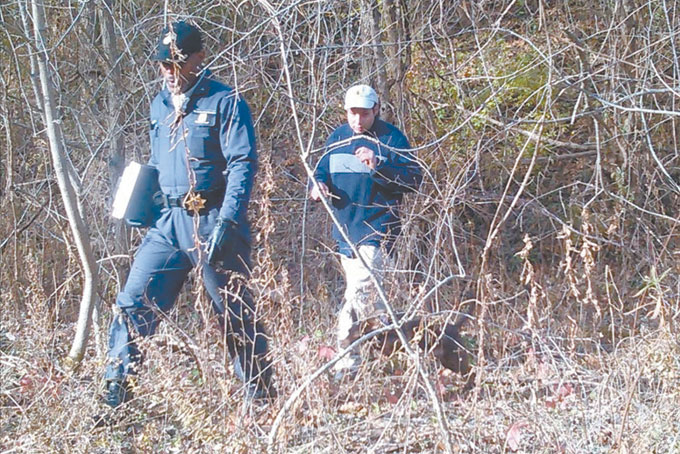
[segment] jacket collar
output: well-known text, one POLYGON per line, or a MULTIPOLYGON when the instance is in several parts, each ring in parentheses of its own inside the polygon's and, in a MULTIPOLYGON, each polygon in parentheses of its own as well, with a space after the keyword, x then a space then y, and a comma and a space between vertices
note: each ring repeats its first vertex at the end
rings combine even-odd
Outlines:
POLYGON ((368 136, 376 138, 379 137, 380 133, 384 128, 384 121, 377 117, 375 119, 373 124, 369 130, 362 133, 355 133, 349 125, 349 123, 346 123, 346 127, 347 127, 349 131, 351 136, 368 136))
MULTIPOLYGON (((206 68, 200 74, 197 80, 192 87, 184 93, 186 97, 181 110, 185 113, 189 111, 190 106, 196 98, 204 94, 208 91, 208 82, 212 72, 206 68)), ((165 105, 170 108, 174 109, 172 97, 164 82, 160 95, 165 105)))

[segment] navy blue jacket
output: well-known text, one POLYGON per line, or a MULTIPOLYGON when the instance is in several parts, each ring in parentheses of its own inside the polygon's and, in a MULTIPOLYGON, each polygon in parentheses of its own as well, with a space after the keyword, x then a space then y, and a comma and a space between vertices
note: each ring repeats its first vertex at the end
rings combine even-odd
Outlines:
MULTIPOLYGON (((356 245, 379 245, 383 243, 391 251, 394 240, 400 231, 400 223, 397 210, 403 194, 417 188, 422 178, 421 169, 408 151, 410 147, 408 140, 398 128, 376 117, 370 132, 356 136, 348 124, 342 125, 332 133, 326 143, 326 151, 320 160, 315 171, 315 179, 327 185, 331 193, 338 197, 330 200, 335 214, 351 240, 356 245), (377 169, 371 170, 354 155, 354 151, 362 145, 372 149, 378 159, 377 169)), ((333 229, 333 238, 337 241, 339 252, 347 256, 352 257, 351 249, 334 224, 333 229)))
POLYGON ((185 117, 174 126, 175 111, 169 91, 165 88, 156 96, 151 105, 151 156, 148 163, 159 170, 159 183, 163 193, 175 197, 188 193, 192 185, 195 191, 212 191, 224 188, 224 197, 219 210, 219 217, 235 222, 245 239, 249 237, 247 218, 247 207, 251 193, 257 168, 256 140, 250 110, 244 99, 236 94, 233 89, 210 77, 209 71, 197 81, 184 105, 185 117))

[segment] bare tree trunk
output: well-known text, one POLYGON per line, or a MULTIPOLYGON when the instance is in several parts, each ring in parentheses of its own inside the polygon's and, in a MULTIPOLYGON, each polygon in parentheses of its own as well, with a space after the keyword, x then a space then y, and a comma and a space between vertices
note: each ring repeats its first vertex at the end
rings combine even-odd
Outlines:
POLYGON ((390 104, 388 113, 385 114, 385 118, 403 128, 404 98, 403 85, 407 69, 410 65, 411 53, 410 35, 407 6, 403 0, 384 0, 382 6, 383 26, 386 32, 387 42, 384 46, 386 66, 384 93, 386 104, 390 104))
MULTIPOLYGON (((29 57, 31 80, 31 84, 35 97, 35 101, 42 114, 42 111, 44 104, 42 94, 40 90, 38 78, 38 72, 35 54, 30 53, 29 57)), ((22 25, 27 36, 30 36, 30 25, 28 21, 28 13, 26 10, 27 6, 24 1, 19 1, 19 9, 22 25)))
MULTIPOLYGON (((101 0, 98 6, 98 13, 100 18, 102 43, 107 66, 106 70, 108 75, 106 84, 107 98, 107 112, 109 147, 108 165, 110 189, 114 190, 124 169, 125 161, 124 139, 120 128, 120 114, 122 107, 122 94, 120 88, 123 84, 121 74, 119 57, 120 53, 117 46, 112 12, 113 0, 101 0)), ((126 253, 129 249, 127 242, 127 233, 125 225, 122 221, 114 221, 115 227, 113 250, 114 255, 126 253)), ((119 276, 119 281, 122 281, 121 277, 124 270, 122 265, 117 265, 116 269, 119 276)))
MULTIPOLYGON (((370 6, 371 0, 361 0, 360 5, 359 37, 370 36, 372 18, 371 17, 370 6)), ((366 46, 364 41, 361 46, 361 58, 360 62, 361 78, 369 82, 374 65, 373 56, 370 47, 366 46)))
POLYGON ((79 315, 74 341, 67 359, 70 367, 77 367, 83 356, 91 324, 91 317, 96 295, 97 278, 96 271, 96 264, 90 243, 87 228, 77 206, 77 195, 67 173, 69 165, 67 161, 63 147, 62 132, 59 119, 53 102, 52 83, 47 62, 48 58, 44 41, 45 20, 44 15, 44 5, 38 0, 31 0, 33 16, 34 41, 38 57, 38 65, 42 95, 44 115, 54 169, 64 205, 81 261, 84 279, 79 315))
POLYGON ((110 149, 108 162, 110 183, 113 188, 122 174, 125 163, 125 154, 123 137, 120 131, 119 122, 119 115, 122 105, 121 91, 122 83, 119 58, 120 54, 117 47, 112 11, 113 0, 101 0, 98 10, 101 26, 101 36, 107 64, 108 75, 106 84, 107 94, 108 127, 110 142, 110 149))
POLYGON ((384 109, 382 115, 388 121, 393 121, 392 107, 386 71, 386 60, 382 42, 381 14, 376 0, 362 0, 361 5, 361 18, 362 28, 370 37, 369 43, 373 51, 366 51, 362 60, 362 77, 371 81, 378 94, 384 109))
POLYGON ((396 80, 399 80, 401 65, 401 59, 400 52, 402 44, 400 42, 400 33, 401 23, 398 9, 393 0, 383 0, 382 5, 382 14, 385 32, 387 39, 387 43, 384 47, 384 52, 387 64, 386 72, 385 89, 389 92, 396 80))
POLYGON ((0 190, 0 194, 5 193, 7 197, 12 197, 12 187, 14 183, 13 168, 14 163, 13 142, 13 138, 10 120, 9 121, 10 109, 10 102, 7 93, 8 86, 3 75, 0 72, 0 81, 4 87, 3 96, 3 101, 0 107, 0 115, 2 115, 3 125, 5 129, 6 147, 6 157, 5 161, 6 171, 4 186, 4 191, 0 190))

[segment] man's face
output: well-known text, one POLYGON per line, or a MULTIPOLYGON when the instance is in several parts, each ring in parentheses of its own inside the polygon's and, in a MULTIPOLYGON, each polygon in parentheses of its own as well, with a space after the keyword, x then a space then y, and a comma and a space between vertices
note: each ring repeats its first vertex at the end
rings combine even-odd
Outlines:
POLYGON ((205 55, 204 51, 200 51, 189 55, 185 61, 181 63, 159 62, 160 72, 165 81, 167 87, 171 94, 180 94, 187 90, 196 80, 200 67, 205 55))
POLYGON ((353 131, 357 134, 361 134, 366 132, 371 129, 378 113, 379 106, 377 104, 372 108, 350 108, 346 110, 348 123, 353 131))

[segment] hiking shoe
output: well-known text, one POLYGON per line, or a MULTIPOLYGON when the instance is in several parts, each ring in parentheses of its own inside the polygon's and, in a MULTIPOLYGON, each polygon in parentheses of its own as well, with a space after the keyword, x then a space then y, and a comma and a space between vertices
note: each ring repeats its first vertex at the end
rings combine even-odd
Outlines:
POLYGON ((245 385, 245 399, 248 401, 254 401, 263 402, 273 400, 277 395, 276 389, 271 385, 264 387, 259 384, 253 383, 245 385))
POLYGON ((132 396, 127 384, 124 380, 111 380, 107 382, 106 387, 105 403, 112 408, 116 408, 131 399, 132 396))

